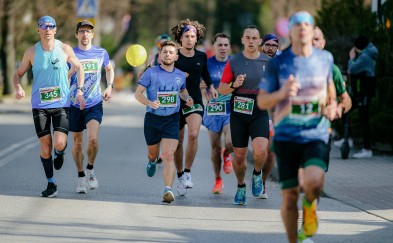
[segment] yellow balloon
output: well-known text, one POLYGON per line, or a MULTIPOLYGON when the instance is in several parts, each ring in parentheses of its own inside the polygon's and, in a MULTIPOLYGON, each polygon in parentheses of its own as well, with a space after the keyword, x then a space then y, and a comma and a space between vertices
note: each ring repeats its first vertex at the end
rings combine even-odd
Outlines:
POLYGON ((140 66, 140 65, 144 64, 147 58, 147 54, 146 49, 142 46, 138 44, 134 44, 129 47, 126 52, 126 59, 129 64, 134 67, 140 66))

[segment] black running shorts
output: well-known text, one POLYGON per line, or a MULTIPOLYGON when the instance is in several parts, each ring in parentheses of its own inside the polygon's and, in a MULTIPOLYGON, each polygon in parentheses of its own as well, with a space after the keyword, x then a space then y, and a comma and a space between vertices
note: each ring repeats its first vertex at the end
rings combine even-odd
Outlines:
POLYGON ((147 145, 154 145, 160 142, 164 138, 171 139, 175 139, 179 140, 179 113, 175 113, 171 115, 167 116, 160 116, 147 112, 145 116, 144 123, 144 132, 145 138, 147 145))
POLYGON ((58 131, 64 133, 68 135, 69 127, 69 108, 49 108, 47 109, 32 109, 35 128, 38 139, 46 135, 51 134, 50 126, 53 121, 53 130, 58 131))

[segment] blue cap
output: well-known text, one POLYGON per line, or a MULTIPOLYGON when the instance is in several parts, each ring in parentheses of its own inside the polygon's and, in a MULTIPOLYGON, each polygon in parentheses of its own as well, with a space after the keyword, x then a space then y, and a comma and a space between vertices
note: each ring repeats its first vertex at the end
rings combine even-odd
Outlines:
POLYGON ((292 15, 289 19, 289 30, 291 30, 293 26, 302 23, 308 23, 313 26, 314 26, 314 19, 311 15, 311 14, 306 11, 299 11, 292 15))
POLYGON ((41 17, 38 21, 38 26, 40 26, 40 25, 49 23, 52 24, 56 26, 56 21, 50 16, 45 16, 41 17))
POLYGON ((268 33, 270 34, 265 34, 267 35, 263 36, 262 41, 262 45, 266 42, 270 40, 272 40, 276 42, 277 43, 279 43, 279 40, 277 36, 273 33, 268 33))

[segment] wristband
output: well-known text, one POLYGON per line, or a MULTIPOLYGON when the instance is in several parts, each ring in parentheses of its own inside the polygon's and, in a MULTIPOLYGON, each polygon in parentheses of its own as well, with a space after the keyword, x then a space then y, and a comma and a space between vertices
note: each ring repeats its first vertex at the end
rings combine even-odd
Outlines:
POLYGON ((81 86, 76 89, 79 90, 83 92, 83 86, 81 86))
POLYGON ((111 86, 112 89, 113 87, 113 83, 109 83, 108 85, 107 83, 107 87, 111 86))
POLYGON ((235 87, 233 87, 234 83, 235 82, 230 82, 229 87, 233 89, 235 89, 235 87))

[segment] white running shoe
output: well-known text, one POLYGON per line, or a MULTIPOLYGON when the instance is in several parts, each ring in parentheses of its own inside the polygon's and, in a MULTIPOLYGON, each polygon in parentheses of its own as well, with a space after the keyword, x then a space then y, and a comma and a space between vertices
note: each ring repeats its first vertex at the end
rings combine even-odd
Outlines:
MULTIPOLYGON (((342 139, 338 140, 333 143, 335 147, 336 146, 337 147, 341 147, 342 143, 343 145, 344 139, 343 137, 342 139)), ((348 138, 348 142, 350 147, 353 147, 353 140, 350 138, 348 138)))
POLYGON ((184 178, 185 176, 184 182, 184 186, 185 184, 186 188, 191 188, 193 187, 192 176, 191 178, 191 173, 187 172, 185 172, 183 176, 184 178))
POLYGON ((186 195, 187 191, 187 189, 185 185, 184 184, 184 174, 182 177, 178 178, 177 188, 177 192, 179 196, 183 196, 186 195))
POLYGON ((79 193, 85 193, 86 195, 87 191, 87 181, 86 177, 78 177, 77 181, 77 185, 76 192, 79 193))
POLYGON ((371 158, 373 155, 372 150, 367 150, 363 148, 361 151, 353 155, 354 158, 358 159, 367 158, 371 158))
POLYGON ((170 189, 166 188, 164 191, 162 202, 164 203, 168 203, 168 204, 174 201, 175 199, 173 194, 170 189))
POLYGON ((86 169, 85 173, 87 180, 87 184, 90 189, 94 189, 98 188, 98 182, 94 172, 94 169, 91 170, 87 169, 86 169))

